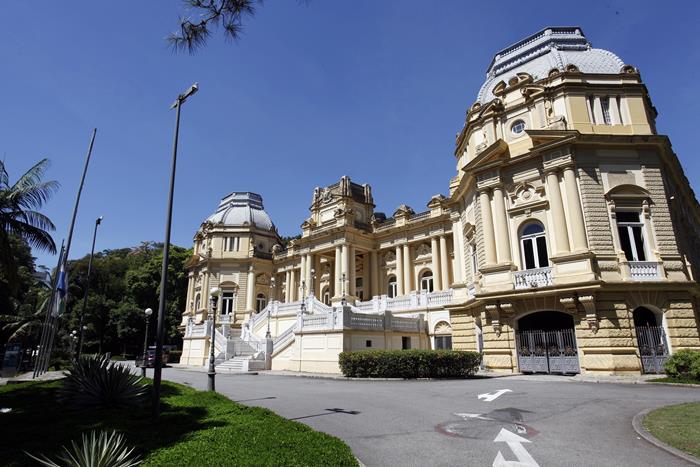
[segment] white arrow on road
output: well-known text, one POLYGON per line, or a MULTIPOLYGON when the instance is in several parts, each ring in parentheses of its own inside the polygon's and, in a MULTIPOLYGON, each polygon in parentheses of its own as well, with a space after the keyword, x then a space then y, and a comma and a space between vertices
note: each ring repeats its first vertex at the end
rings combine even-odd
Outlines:
POLYGON ((494 442, 505 442, 515 455, 518 460, 516 461, 506 461, 501 451, 499 451, 493 463, 493 467, 539 467, 539 465, 523 446, 522 443, 532 443, 529 440, 519 436, 503 428, 502 429, 494 440, 494 442))
POLYGON ((502 389, 492 393, 488 393, 480 394, 476 397, 479 399, 482 399, 487 402, 490 402, 494 400, 504 394, 508 392, 513 392, 509 389, 502 389))

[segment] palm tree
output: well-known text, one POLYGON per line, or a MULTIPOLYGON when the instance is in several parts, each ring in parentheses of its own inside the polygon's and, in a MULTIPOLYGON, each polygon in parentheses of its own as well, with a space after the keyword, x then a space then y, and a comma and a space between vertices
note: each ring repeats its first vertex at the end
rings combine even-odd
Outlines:
POLYGON ((32 247, 55 254, 56 246, 49 232, 55 230, 55 226, 49 218, 37 211, 49 200, 59 187, 58 181, 42 181, 43 175, 49 164, 48 159, 42 159, 18 179, 14 184, 10 186, 9 177, 4 162, 0 160, 0 268, 11 286, 17 287, 17 268, 10 242, 10 235, 14 235, 24 240, 32 247))

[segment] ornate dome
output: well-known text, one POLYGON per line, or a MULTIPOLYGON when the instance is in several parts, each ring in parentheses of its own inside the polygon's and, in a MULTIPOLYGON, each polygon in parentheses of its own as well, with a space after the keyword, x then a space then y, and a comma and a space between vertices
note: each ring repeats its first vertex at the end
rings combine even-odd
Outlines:
POLYGON ((486 79, 477 96, 477 101, 483 104, 491 100, 495 97, 492 93, 495 86, 501 81, 507 82, 513 77, 522 72, 530 74, 535 81, 546 77, 553 68, 562 71, 569 65, 574 65, 580 71, 584 73, 593 73, 616 74, 620 73, 625 63, 613 53, 606 50, 593 48, 579 27, 549 27, 498 52, 494 57, 487 71, 486 79))
POLYGON ((259 194, 248 192, 233 192, 222 199, 215 213, 208 217, 207 221, 215 224, 234 227, 254 227, 265 230, 273 230, 274 226, 269 215, 264 211, 262 198, 259 194))

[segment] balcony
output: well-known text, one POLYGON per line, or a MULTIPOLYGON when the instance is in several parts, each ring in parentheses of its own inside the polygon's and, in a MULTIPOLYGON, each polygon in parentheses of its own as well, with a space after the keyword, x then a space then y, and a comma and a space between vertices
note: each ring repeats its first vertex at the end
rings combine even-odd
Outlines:
POLYGON ((552 274, 552 268, 549 267, 533 269, 515 272, 513 276, 515 289, 524 289, 544 287, 553 285, 552 274))
POLYGON ((629 261, 630 274, 631 280, 642 281, 649 281, 660 280, 659 270, 659 266, 657 262, 641 261, 629 261))

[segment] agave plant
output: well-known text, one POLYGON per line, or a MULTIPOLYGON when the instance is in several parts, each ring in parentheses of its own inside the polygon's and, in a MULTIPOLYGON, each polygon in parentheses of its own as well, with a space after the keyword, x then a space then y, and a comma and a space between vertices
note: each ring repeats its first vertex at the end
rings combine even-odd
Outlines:
POLYGON ((58 393, 60 400, 77 408, 121 408, 143 404, 148 396, 148 386, 144 384, 142 378, 134 373, 126 366, 112 362, 105 355, 96 355, 94 356, 84 356, 73 361, 70 371, 58 393))
POLYGON ((99 433, 93 431, 89 434, 83 434, 81 442, 71 441, 71 447, 64 446, 62 454, 58 456, 58 460, 52 460, 44 456, 37 457, 27 453, 31 457, 42 465, 49 467, 129 467, 141 465, 140 459, 134 452, 134 447, 128 446, 125 441, 123 435, 115 432, 100 431, 99 433))

